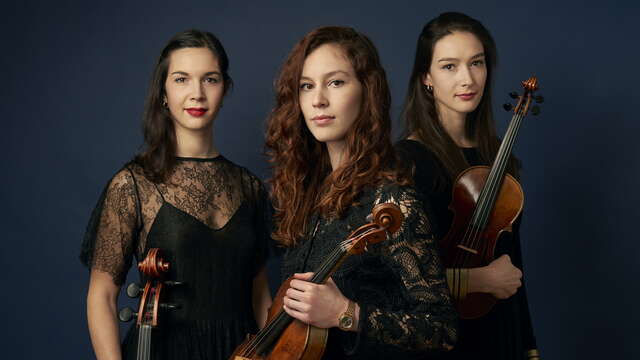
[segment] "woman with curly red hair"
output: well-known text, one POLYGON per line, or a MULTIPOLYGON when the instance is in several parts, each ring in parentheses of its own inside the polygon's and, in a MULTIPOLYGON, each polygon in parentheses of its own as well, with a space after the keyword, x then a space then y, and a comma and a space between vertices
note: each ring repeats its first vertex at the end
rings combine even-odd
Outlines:
POLYGON ((268 120, 266 144, 273 168, 272 197, 275 213, 274 238, 286 249, 283 265, 283 277, 294 276, 284 298, 284 310, 297 320, 322 328, 330 328, 325 358, 400 358, 423 357, 426 351, 451 349, 456 339, 456 318, 429 222, 413 189, 407 186, 407 177, 394 169, 395 157, 390 138, 390 93, 376 49, 367 37, 350 28, 340 27, 324 27, 312 31, 296 44, 284 64, 276 84, 276 105, 268 120), (310 283, 311 273, 348 234, 363 223, 374 205, 390 201, 400 206, 405 219, 401 229, 387 240, 372 246, 364 254, 346 259, 326 284, 310 283))

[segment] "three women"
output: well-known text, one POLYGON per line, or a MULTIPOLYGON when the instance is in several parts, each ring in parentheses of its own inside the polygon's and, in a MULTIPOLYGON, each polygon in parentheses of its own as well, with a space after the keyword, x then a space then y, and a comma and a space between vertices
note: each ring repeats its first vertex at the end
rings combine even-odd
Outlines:
MULTIPOLYGON (((294 48, 286 60, 276 85, 276 106, 268 120, 266 145, 273 165, 272 198, 275 211, 273 236, 286 250, 282 274, 295 276, 284 300, 284 310, 296 319, 331 331, 325 358, 423 357, 426 351, 451 349, 456 340, 455 317, 435 241, 443 236, 451 220, 447 210, 452 178, 470 164, 491 162, 498 145, 492 126, 490 90, 492 68, 495 63, 495 44, 482 24, 462 14, 444 14, 426 25, 420 38, 405 111, 409 139, 398 144, 399 153, 415 165, 415 181, 419 194, 409 187, 410 175, 400 167, 390 140, 390 95, 374 44, 350 28, 324 27, 307 34, 294 48), (309 283, 311 272, 348 233, 363 223, 374 205, 383 202, 398 203, 406 219, 400 231, 364 254, 347 260, 325 285, 309 283), (350 327, 339 320, 351 316, 350 327)), ((252 326, 250 299, 254 298, 256 321, 264 323, 264 309, 269 303, 262 262, 265 245, 265 194, 257 179, 218 155, 211 141, 211 124, 229 84, 226 59, 216 47, 170 44, 161 56, 147 107, 145 133, 149 149, 114 177, 94 213, 85 244, 85 262, 93 268, 88 302, 89 322, 97 355, 115 352, 114 324, 115 295, 132 252, 141 257, 151 245, 176 249, 169 260, 190 263, 173 275, 198 290, 178 298, 187 304, 198 304, 199 311, 178 316, 169 328, 182 343, 167 339, 161 350, 168 355, 194 342, 223 358, 252 326), (230 267, 241 273, 233 303, 213 299, 221 290, 211 283, 228 276, 229 259, 241 265, 230 267), (204 241, 225 231, 240 241, 225 241, 213 251, 204 241), (199 56, 209 57, 209 67, 193 63, 199 56), (187 246, 174 235, 197 240, 187 246), (215 261, 198 261, 203 254, 215 257, 215 261), (106 318, 109 331, 96 329, 106 318), (206 318, 205 335, 198 326, 206 318), (212 326, 214 316, 224 320, 212 326)), ((521 264, 517 235, 501 251, 506 253, 487 267, 468 270, 469 291, 485 291, 505 300, 484 320, 463 323, 459 348, 451 356, 509 358, 535 348, 524 291, 520 286, 521 264)), ((517 176, 518 161, 511 160, 510 171, 517 176)), ((189 358, 212 356, 199 352, 189 358)))

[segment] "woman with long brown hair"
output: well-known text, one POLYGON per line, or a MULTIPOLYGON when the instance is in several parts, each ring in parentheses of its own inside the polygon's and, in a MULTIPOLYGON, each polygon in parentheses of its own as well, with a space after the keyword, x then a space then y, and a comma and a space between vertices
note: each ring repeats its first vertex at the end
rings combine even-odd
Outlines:
MULTIPOLYGON (((415 185, 428 207, 425 209, 434 223, 438 240, 442 239, 451 225, 453 215, 448 209, 451 198, 452 183, 460 172, 473 165, 491 165, 500 144, 495 132, 492 114, 491 88, 497 57, 496 45, 487 29, 478 21, 460 13, 444 13, 427 23, 419 36, 414 65, 403 113, 407 128, 407 139, 400 141, 396 147, 401 158, 414 168, 415 185)), ((447 274, 454 298, 463 298, 467 293, 478 292, 489 293, 501 300, 490 313, 479 319, 461 320, 459 341, 455 349, 443 357, 449 359, 533 359, 538 358, 529 312, 525 289, 521 284, 522 270, 518 219, 513 228, 513 236, 501 236, 496 251, 500 256, 486 267, 467 269, 447 269, 447 274)), ((519 162, 512 155, 506 171, 518 178, 519 162)))
POLYGON ((276 84, 276 105, 268 120, 266 144, 273 168, 272 199, 275 210, 275 230, 273 236, 286 250, 283 265, 284 278, 294 275, 284 299, 284 310, 297 320, 322 328, 330 328, 328 344, 324 357, 328 359, 353 358, 408 358, 424 356, 424 351, 450 349, 456 340, 455 317, 430 224, 412 188, 404 185, 407 177, 394 169, 395 155, 390 140, 390 96, 385 74, 374 46, 367 37, 350 28, 340 27, 324 27, 312 31, 297 43, 285 61, 276 84), (400 206, 405 218, 401 230, 384 241, 370 247, 364 254, 348 258, 325 285, 309 282, 312 272, 349 233, 365 222, 374 205, 390 201, 400 206))
POLYGON ((120 348, 117 318, 117 296, 133 260, 142 261, 151 248, 158 248, 170 266, 164 280, 181 282, 181 285, 164 289, 164 301, 178 307, 160 313, 158 328, 151 336, 151 359, 226 359, 247 334, 266 321, 266 311, 271 302, 264 265, 269 231, 267 227, 268 199, 259 179, 246 170, 223 157, 213 143, 213 122, 232 83, 228 70, 229 62, 223 46, 215 36, 207 32, 192 30, 176 34, 163 49, 155 67, 145 106, 144 121, 145 150, 115 174, 106 187, 91 217, 82 247, 81 260, 91 271, 87 302, 87 314, 92 343, 98 359, 136 359, 138 330, 134 323, 120 348))

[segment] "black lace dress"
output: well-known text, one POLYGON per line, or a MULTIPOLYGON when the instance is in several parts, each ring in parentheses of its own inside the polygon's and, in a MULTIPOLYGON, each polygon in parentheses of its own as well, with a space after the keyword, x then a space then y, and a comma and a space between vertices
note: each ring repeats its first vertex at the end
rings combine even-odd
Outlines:
POLYGON ((307 227, 311 233, 295 247, 286 249, 283 265, 283 274, 285 279, 295 273, 314 271, 330 252, 356 228, 366 223, 366 218, 376 203, 391 202, 399 205, 405 217, 401 229, 389 239, 372 246, 363 254, 349 257, 331 277, 343 294, 360 305, 359 328, 357 332, 344 332, 337 328, 330 328, 324 359, 401 359, 424 358, 426 353, 450 348, 456 341, 456 316, 449 293, 437 249, 433 239, 429 222, 411 188, 389 185, 364 191, 340 219, 329 219, 317 216, 312 217, 307 227))
MULTIPOLYGON (((500 300, 490 313, 479 319, 472 320, 460 319, 459 341, 453 351, 444 354, 443 359, 477 359, 510 360, 526 359, 526 351, 537 348, 531 322, 524 282, 515 295, 505 300, 500 300)), ((415 165, 414 179, 416 188, 427 207, 425 209, 435 224, 437 239, 443 239, 453 220, 453 214, 448 209, 451 199, 452 183, 437 185, 440 180, 444 178, 445 170, 432 152, 420 142, 409 140, 402 140, 396 144, 397 153, 406 164, 415 165)), ((496 248, 496 257, 502 254, 508 254, 516 267, 523 269, 519 232, 520 218, 513 225, 513 235, 505 234, 499 238, 496 248)), ((478 152, 472 148, 462 148, 463 153, 470 166, 482 165, 478 152)))
MULTIPOLYGON (((111 274, 115 284, 122 285, 134 257, 138 261, 143 260, 149 248, 158 247, 172 266, 165 279, 181 281, 186 284, 168 289, 164 300, 182 307, 161 313, 160 326, 152 332, 152 359, 227 359, 247 333, 255 333, 256 325, 252 308, 252 279, 265 263, 268 236, 267 225, 267 196, 258 178, 219 155, 211 159, 178 158, 175 170, 165 183, 155 184, 148 179, 139 165, 130 162, 115 175, 105 189, 91 217, 82 246, 81 260, 87 267, 111 274)), ((137 329, 133 324, 123 343, 123 358, 135 359, 137 344, 137 329)))

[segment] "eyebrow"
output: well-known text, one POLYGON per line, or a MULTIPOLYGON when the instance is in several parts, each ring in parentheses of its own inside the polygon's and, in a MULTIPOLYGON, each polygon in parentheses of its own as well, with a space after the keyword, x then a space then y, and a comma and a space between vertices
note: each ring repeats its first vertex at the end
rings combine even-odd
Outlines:
MULTIPOLYGON (((339 73, 341 73, 347 76, 351 76, 352 75, 347 72, 342 70, 336 70, 328 73, 323 76, 325 78, 331 77, 339 73)), ((301 80, 305 79, 306 80, 312 80, 312 79, 306 76, 301 76, 301 80)))
MULTIPOLYGON (((188 76, 190 75, 186 72, 180 71, 177 71, 173 72, 169 75, 181 75, 188 76)), ((217 71, 211 71, 206 73, 205 72, 204 76, 211 75, 221 75, 221 73, 217 71)))
MULTIPOLYGON (((439 59, 438 62, 451 61, 457 61, 460 59, 454 58, 441 58, 443 59, 439 59)), ((471 57, 471 59, 475 59, 486 56, 485 55, 482 51, 482 53, 479 53, 471 57)))

